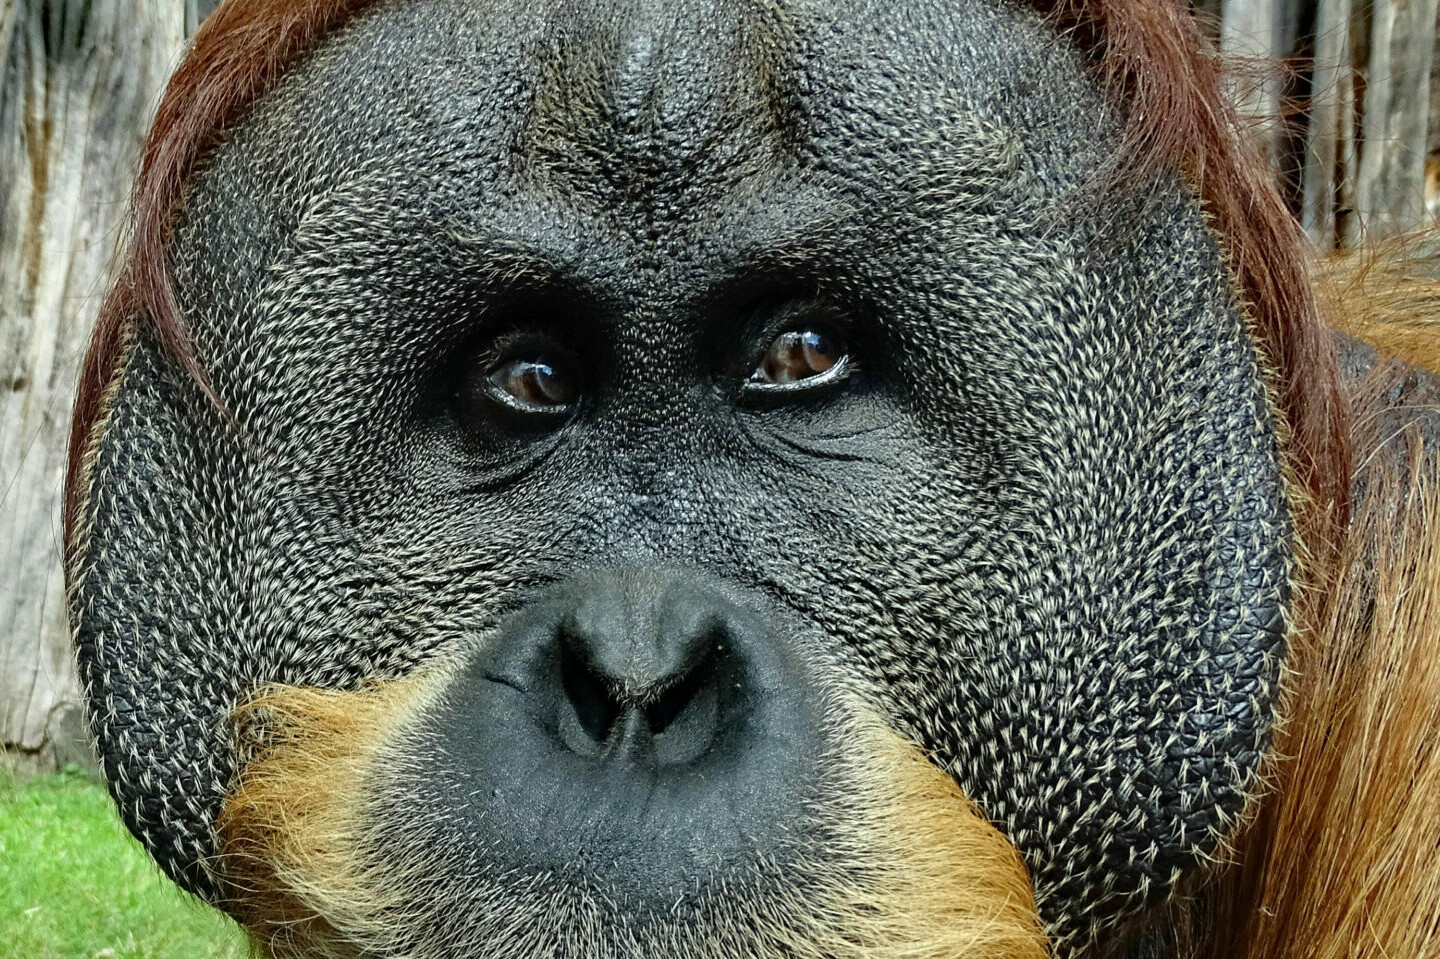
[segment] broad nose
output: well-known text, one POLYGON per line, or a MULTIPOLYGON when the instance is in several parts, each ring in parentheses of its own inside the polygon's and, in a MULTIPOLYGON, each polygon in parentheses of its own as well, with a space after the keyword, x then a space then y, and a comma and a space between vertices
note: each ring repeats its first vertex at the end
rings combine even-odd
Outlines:
POLYGON ((757 663, 746 653, 762 640, 747 613, 710 585, 689 578, 652 572, 630 571, 598 575, 567 591, 553 635, 551 655, 532 659, 541 669, 526 686, 542 712, 553 712, 556 734, 567 749, 580 756, 668 765, 689 764, 713 747, 722 720, 753 691, 746 679, 757 663))
POLYGON ((663 911, 674 907, 676 890, 723 880, 730 868, 761 851, 782 849, 806 830, 811 801, 831 787, 831 762, 843 731, 832 700, 817 691, 834 686, 827 666, 803 640, 803 627, 762 594, 704 571, 626 567, 584 573, 545 588, 474 648, 424 714, 417 754, 443 757, 433 768, 416 770, 416 793, 431 795, 447 822, 456 821, 489 865, 521 875, 575 875, 663 911))
POLYGON ((818 666, 768 599, 703 571, 625 567, 585 573, 547 588, 477 648, 433 717, 433 733, 445 740, 466 796, 481 796, 480 806, 535 820, 533 836, 571 848, 559 833, 578 828, 576 842, 593 840, 595 822, 621 831, 606 839, 607 849, 626 834, 641 848, 654 849, 646 829, 707 822, 713 840, 731 828, 743 837, 776 796, 788 795, 816 773, 829 731, 820 718, 826 707, 815 695, 818 666))

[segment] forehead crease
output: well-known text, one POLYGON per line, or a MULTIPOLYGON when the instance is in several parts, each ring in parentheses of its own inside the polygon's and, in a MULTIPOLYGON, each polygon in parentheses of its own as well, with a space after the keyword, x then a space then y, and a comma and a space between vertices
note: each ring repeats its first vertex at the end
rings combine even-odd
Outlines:
MULTIPOLYGON (((1010 89, 1011 81, 967 46, 926 48, 874 21, 831 36, 839 11, 753 0, 563 0, 461 4, 422 0, 378 7, 374 27, 353 35, 319 66, 327 93, 348 89, 349 96, 311 98, 309 141, 338 155, 352 172, 362 156, 389 167, 398 184, 430 167, 452 181, 481 179, 488 190, 514 175, 518 187, 596 214, 643 214, 645 219, 682 219, 695 206, 797 166, 840 164, 855 173, 868 169, 864 156, 894 153, 904 172, 952 182, 991 179, 986 166, 1006 167, 1005 131, 1051 126, 1015 103, 1039 98, 1037 89, 1010 89), (827 37, 828 51, 816 48, 817 34, 827 37)), ((955 18, 981 30, 1016 26, 978 2, 958 9, 955 18)), ((1073 72, 1047 64, 1047 74, 1073 72)))
MULTIPOLYGON (((354 232, 356 214, 379 215, 396 234, 417 224, 394 214, 407 207, 424 219, 452 215, 478 234, 510 233, 571 261, 660 268, 665 253, 700 244, 723 261, 748 249, 799 247, 792 220, 829 221, 842 245, 866 225, 901 233, 956 213, 994 207, 1018 187, 1019 157, 1032 146, 1017 118, 993 107, 1015 94, 967 48, 910 49, 892 34, 880 10, 861 5, 862 20, 821 53, 812 42, 841 11, 747 0, 561 0, 464 4, 423 0, 387 5, 309 66, 320 90, 291 87, 279 109, 268 109, 270 134, 245 138, 240 150, 272 156, 246 176, 271 168, 292 187, 264 204, 269 208, 301 197, 300 209, 276 214, 312 236, 354 232), (302 128, 306 150, 295 151, 286 134, 302 128), (794 211, 796 184, 811 197, 794 211), (342 158, 326 167, 309 158, 342 158)), ((978 2, 957 9, 956 18, 974 28, 1024 30, 978 2)), ((423 234, 443 245, 449 241, 421 223, 423 234)))
POLYGON ((580 183, 585 189, 580 198, 600 187, 610 204, 643 194, 686 189, 693 193, 711 183, 731 181, 786 158, 805 137, 790 87, 797 72, 787 21, 774 10, 755 4, 676 0, 584 0, 555 7, 554 19, 532 58, 537 67, 522 105, 523 123, 517 158, 531 176, 561 181, 567 193, 580 183))

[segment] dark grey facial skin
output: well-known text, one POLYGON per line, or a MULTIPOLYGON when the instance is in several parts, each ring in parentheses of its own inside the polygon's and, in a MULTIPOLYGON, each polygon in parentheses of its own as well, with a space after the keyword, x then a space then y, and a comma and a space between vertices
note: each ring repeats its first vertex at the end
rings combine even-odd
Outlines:
POLYGON ((1288 599, 1289 534, 1274 423, 1217 248, 1178 177, 1096 191, 1116 147, 1117 122, 1072 51, 1029 10, 1006 3, 402 0, 381 3, 310 56, 217 149, 189 196, 172 260, 188 325, 233 421, 221 420, 143 333, 137 338, 99 451, 75 610, 77 640, 103 764, 126 822, 179 883, 213 899, 214 817, 236 771, 225 716, 262 682, 345 687, 464 657, 542 594, 606 569, 669 568, 725 585, 806 656, 827 662, 946 767, 1025 855, 1049 929, 1067 955, 1162 900, 1238 819, 1267 741, 1288 599), (474 389, 499 356, 538 349, 563 359, 580 391, 572 409, 554 418, 513 412, 474 389), (745 384, 777 333, 813 326, 844 344, 847 370, 814 387, 763 393, 745 384))

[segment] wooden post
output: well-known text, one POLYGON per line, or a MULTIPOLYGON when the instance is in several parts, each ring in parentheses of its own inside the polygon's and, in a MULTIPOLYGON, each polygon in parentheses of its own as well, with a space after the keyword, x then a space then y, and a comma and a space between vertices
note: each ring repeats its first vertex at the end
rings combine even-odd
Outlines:
POLYGON ((1427 225, 1424 190, 1431 66, 1435 51, 1437 0, 1375 0, 1364 110, 1364 133, 1356 185, 1356 208, 1363 237, 1372 240, 1420 229, 1427 225))
POLYGON ((68 632, 60 557, 60 496, 71 405, 79 364, 103 289, 143 136, 158 95, 200 10, 193 0, 0 0, 0 753, 5 763, 36 771, 87 758, 68 632))
POLYGON ((1349 36, 1352 0, 1319 0, 1317 6, 1311 104, 1303 169, 1302 225, 1317 249, 1329 251, 1336 245, 1336 167, 1345 128, 1353 121, 1349 109, 1342 110, 1350 101, 1347 88, 1352 81, 1349 36))
POLYGON ((1226 62, 1230 97, 1245 124, 1245 131, 1250 140, 1249 147, 1273 167, 1278 163, 1283 121, 1281 116, 1282 60, 1288 55, 1290 39, 1285 36, 1285 0, 1223 0, 1221 8, 1220 39, 1221 53, 1226 62))

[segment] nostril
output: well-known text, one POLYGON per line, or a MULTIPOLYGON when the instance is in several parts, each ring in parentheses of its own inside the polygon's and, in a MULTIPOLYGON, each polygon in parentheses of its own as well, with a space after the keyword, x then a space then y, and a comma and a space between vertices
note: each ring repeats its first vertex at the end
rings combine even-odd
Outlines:
POLYGON ((652 735, 655 760, 660 766, 690 763, 709 750, 717 734, 720 710, 721 687, 729 674, 722 657, 717 657, 713 652, 690 668, 679 681, 668 688, 643 710, 652 735))
POLYGON ((679 682, 672 685, 644 709, 652 734, 661 735, 672 725, 685 709, 693 704, 710 678, 710 663, 702 662, 691 669, 679 682))
POLYGON ((566 641, 560 644, 560 674, 566 702, 575 724, 588 742, 575 740, 571 723, 565 721, 569 717, 561 715, 561 729, 567 744, 573 751, 594 756, 605 742, 624 708, 614 695, 604 677, 595 672, 582 654, 566 641))
POLYGON ((644 605, 624 592, 606 591, 587 596, 564 614, 548 637, 554 644, 543 659, 549 677, 537 683, 541 700, 555 703, 543 707, 554 719, 558 739, 568 751, 586 758, 667 765, 688 762, 708 751, 718 733, 722 714, 739 686, 739 665, 729 651, 732 624, 726 610, 684 594, 667 597, 658 610, 642 616, 635 609, 644 605))

